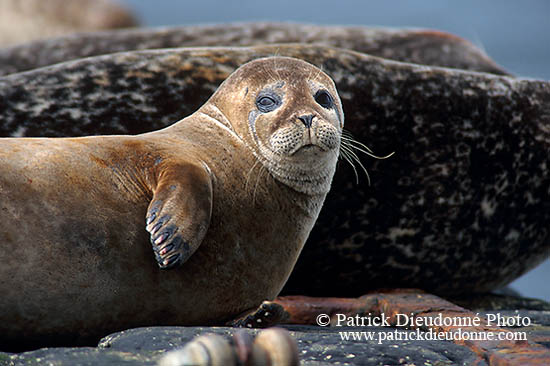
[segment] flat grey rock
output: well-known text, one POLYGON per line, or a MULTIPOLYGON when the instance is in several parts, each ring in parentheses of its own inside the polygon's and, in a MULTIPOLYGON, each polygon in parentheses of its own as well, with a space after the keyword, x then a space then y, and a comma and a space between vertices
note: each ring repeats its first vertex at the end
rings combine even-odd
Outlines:
MULTIPOLYGON (((423 365, 487 365, 485 361, 465 346, 446 341, 417 340, 413 341, 405 340, 405 333, 415 332, 403 328, 383 327, 326 327, 295 325, 282 326, 288 330, 297 343, 302 364, 306 366, 323 365, 402 365, 406 364, 423 365), (365 336, 360 339, 343 339, 338 332, 390 332, 400 331, 400 339, 380 341, 375 337, 366 341, 365 336)), ((130 329, 112 334, 103 338, 96 347, 73 347, 47 348, 19 353, 0 353, 0 366, 45 365, 67 366, 72 365, 100 366, 107 365, 156 365, 158 360, 169 351, 180 348, 197 336, 212 333, 220 334, 229 338, 238 329, 225 327, 165 327, 159 326, 130 329)), ((519 316, 529 318, 529 326, 508 327, 512 330, 527 332, 529 338, 550 350, 550 311, 521 310, 480 311, 480 317, 489 314, 499 314, 502 318, 519 316)), ((260 329, 243 329, 254 336, 260 329)))
MULTIPOLYGON (((324 328, 305 326, 287 326, 298 345, 302 365, 401 365, 405 364, 428 365, 470 365, 476 360, 476 355, 468 349, 450 342, 440 341, 391 341, 383 342, 359 340, 342 341, 337 331, 365 331, 365 328, 324 328)), ((12 355, 0 354, 0 365, 54 364, 58 366, 84 365, 88 366, 129 365, 155 365, 159 358, 168 351, 179 348, 198 335, 208 333, 229 335, 237 330, 233 328, 173 327, 153 327, 133 329, 111 335, 103 339, 97 348, 86 347, 82 348, 49 348, 12 355)), ((369 328, 368 331, 388 331, 383 328, 369 328)), ((258 330, 247 330, 255 335, 258 330)))

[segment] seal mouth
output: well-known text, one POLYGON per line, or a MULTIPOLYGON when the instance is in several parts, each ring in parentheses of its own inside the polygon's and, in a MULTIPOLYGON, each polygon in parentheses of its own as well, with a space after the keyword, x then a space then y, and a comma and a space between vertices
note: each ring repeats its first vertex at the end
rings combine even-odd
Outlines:
POLYGON ((303 145, 300 149, 297 150, 308 150, 317 149, 321 149, 321 147, 317 145, 311 143, 303 145))
POLYGON ((324 152, 327 151, 320 146, 315 144, 309 143, 298 148, 292 155, 295 155, 299 153, 310 153, 315 154, 324 152))

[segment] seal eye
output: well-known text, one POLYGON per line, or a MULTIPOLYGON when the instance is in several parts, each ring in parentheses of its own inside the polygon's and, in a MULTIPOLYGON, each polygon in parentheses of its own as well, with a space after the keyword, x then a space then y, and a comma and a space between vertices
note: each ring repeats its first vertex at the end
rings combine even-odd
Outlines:
POLYGON ((261 96, 257 99, 256 104, 258 109, 262 112, 268 112, 272 111, 277 108, 278 104, 276 100, 273 98, 269 96, 261 96))
POLYGON ((275 104, 276 103, 272 98, 268 97, 263 97, 258 100, 258 105, 263 107, 264 108, 269 108, 275 104))
POLYGON ((333 107, 334 102, 330 94, 325 90, 319 90, 315 95, 314 97, 316 102, 323 107, 328 109, 333 107))

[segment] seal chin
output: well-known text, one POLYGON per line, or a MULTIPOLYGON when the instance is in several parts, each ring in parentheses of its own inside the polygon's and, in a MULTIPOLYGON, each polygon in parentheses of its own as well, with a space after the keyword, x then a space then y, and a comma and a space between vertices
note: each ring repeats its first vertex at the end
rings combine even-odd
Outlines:
POLYGON ((273 177, 279 181, 299 192, 307 194, 324 194, 328 193, 336 166, 336 162, 338 158, 338 150, 324 150, 319 145, 309 144, 301 147, 291 155, 265 154, 263 156, 264 164, 273 177))
POLYGON ((313 172, 276 170, 271 171, 272 174, 277 180, 299 192, 311 195, 322 195, 327 194, 330 189, 333 174, 335 170, 328 167, 325 169, 314 171, 315 175, 311 173, 313 172))
POLYGON ((324 194, 328 193, 336 167, 336 163, 338 159, 339 147, 338 143, 333 145, 323 144, 318 141, 315 143, 298 141, 293 144, 279 144, 277 150, 264 145, 260 142, 258 145, 258 153, 254 153, 275 179, 299 192, 312 195, 324 194))

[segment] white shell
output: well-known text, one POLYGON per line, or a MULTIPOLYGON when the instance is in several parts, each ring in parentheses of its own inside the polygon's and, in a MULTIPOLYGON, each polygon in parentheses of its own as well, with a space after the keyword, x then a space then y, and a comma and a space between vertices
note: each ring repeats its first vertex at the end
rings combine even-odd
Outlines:
POLYGON ((187 344, 181 349, 169 352, 158 361, 158 366, 187 366, 191 365, 198 366, 214 366, 221 365, 232 366, 236 365, 236 356, 228 341, 222 336, 214 334, 208 334, 196 338, 187 344))
POLYGON ((298 349, 296 343, 288 331, 282 328, 270 328, 261 331, 255 339, 254 344, 262 348, 267 354, 270 360, 270 366, 299 366, 299 358, 298 349))

